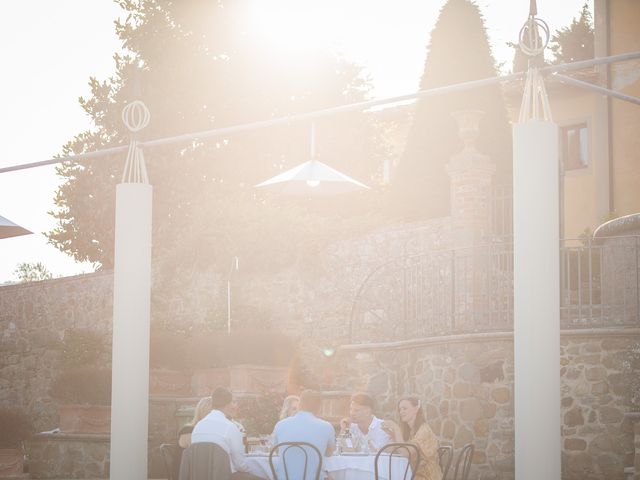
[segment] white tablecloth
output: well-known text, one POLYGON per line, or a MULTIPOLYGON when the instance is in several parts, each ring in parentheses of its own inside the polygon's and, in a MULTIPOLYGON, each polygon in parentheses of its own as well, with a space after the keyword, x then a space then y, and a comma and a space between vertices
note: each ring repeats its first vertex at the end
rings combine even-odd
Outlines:
MULTIPOLYGON (((326 457, 324 461, 324 469, 328 474, 328 478, 332 480, 370 480, 374 479, 374 465, 375 455, 340 455, 336 456, 326 457)), ((250 466, 251 473, 267 479, 273 480, 269 465, 268 455, 246 455, 250 466)), ((393 460, 392 467, 392 479, 402 479, 407 465, 407 458, 395 456, 393 460)), ((379 474, 381 479, 387 480, 389 468, 389 455, 381 455, 379 462, 379 474)), ((277 467, 279 461, 279 457, 274 457, 274 463, 277 467)), ((411 473, 410 469, 407 478, 410 478, 411 473)))

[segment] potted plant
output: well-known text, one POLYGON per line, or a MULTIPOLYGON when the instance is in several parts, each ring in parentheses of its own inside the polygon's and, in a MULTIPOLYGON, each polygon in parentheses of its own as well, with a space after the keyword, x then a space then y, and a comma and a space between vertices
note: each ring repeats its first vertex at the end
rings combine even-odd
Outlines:
POLYGON ((22 411, 15 409, 2 408, 0 411, 0 477, 9 477, 21 475, 23 473, 24 459, 23 441, 27 439, 33 432, 32 424, 26 415, 22 411))
POLYGON ((173 332, 161 330, 151 332, 150 349, 150 367, 149 390, 150 395, 169 396, 186 396, 191 394, 191 376, 187 369, 186 356, 189 350, 184 336, 173 332))
POLYGON ((92 367, 68 369, 60 373, 54 381, 51 390, 51 396, 60 403, 58 409, 60 425, 60 430, 65 433, 89 433, 106 434, 110 433, 111 395, 111 370, 92 367))

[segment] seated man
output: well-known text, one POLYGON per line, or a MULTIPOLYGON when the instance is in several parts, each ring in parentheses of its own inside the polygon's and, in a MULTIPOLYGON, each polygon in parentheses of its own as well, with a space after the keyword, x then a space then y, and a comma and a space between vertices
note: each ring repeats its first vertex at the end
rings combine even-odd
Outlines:
MULTIPOLYGON (((340 422, 340 434, 344 434, 348 428, 352 436, 355 443, 360 446, 361 450, 369 449, 375 451, 379 450, 385 445, 392 441, 388 433, 381 428, 383 420, 378 418, 373 415, 374 407, 374 401, 372 397, 365 393, 354 393, 351 398, 349 416, 340 422)), ((345 447, 349 448, 349 444, 345 447)))
MULTIPOLYGON (((322 402, 321 393, 314 391, 306 390, 300 395, 299 411, 292 416, 279 421, 276 425, 273 432, 273 440, 274 444, 285 442, 306 442, 315 446, 323 456, 331 456, 335 446, 335 432, 332 425, 316 416, 320 411, 322 402)), ((304 478, 313 479, 318 465, 317 456, 314 451, 307 447, 308 460, 305 478, 304 462, 304 453, 297 447, 291 447, 285 454, 289 479, 301 480, 304 478)), ((277 469, 278 480, 286 479, 282 457, 287 446, 279 452, 280 460, 277 469)), ((324 479, 324 471, 320 477, 324 479)))
POLYGON ((214 443, 222 447, 229 456, 231 465, 232 479, 237 480, 250 480, 261 478, 249 473, 249 466, 244 455, 243 437, 237 425, 229 419, 237 414, 237 404, 233 399, 231 392, 225 388, 219 387, 213 391, 211 398, 212 411, 196 424, 191 435, 191 443, 214 443))

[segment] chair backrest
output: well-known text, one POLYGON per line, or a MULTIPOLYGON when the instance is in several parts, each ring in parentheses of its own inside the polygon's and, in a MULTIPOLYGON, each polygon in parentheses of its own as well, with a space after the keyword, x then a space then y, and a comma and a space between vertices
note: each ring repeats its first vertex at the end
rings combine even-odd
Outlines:
POLYGON ((389 443, 381 448, 375 456, 374 467, 375 480, 379 480, 381 478, 385 478, 389 480, 400 480, 399 475, 393 476, 394 471, 393 469, 394 461, 398 462, 400 458, 409 458, 402 474, 402 480, 413 480, 416 474, 421 458, 421 454, 420 450, 416 445, 409 443, 389 443), (388 455, 388 473, 386 477, 380 477, 379 464, 381 458, 386 458, 388 455))
POLYGON ((453 457, 453 449, 451 445, 443 445, 438 448, 438 452, 439 462, 441 468, 442 474, 442 479, 445 480, 450 469, 452 463, 453 457))
POLYGON ((322 467, 322 455, 317 447, 307 442, 282 442, 272 447, 269 456, 269 464, 274 480, 319 480, 322 467), (280 455, 281 470, 284 474, 284 478, 278 475, 273 460, 274 455, 280 455), (312 461, 310 464, 310 453, 315 459, 315 474, 312 461))
POLYGON ((160 444, 160 450, 168 480, 178 480, 182 448, 181 450, 177 444, 160 444))
POLYGON ((231 476, 230 458, 226 451, 220 446, 214 443, 194 443, 183 451, 179 475, 179 480, 229 480, 231 476))
POLYGON ((475 448, 473 444, 469 443, 464 446, 461 450, 458 456, 456 463, 453 480, 467 480, 470 470, 472 457, 474 452, 475 448))

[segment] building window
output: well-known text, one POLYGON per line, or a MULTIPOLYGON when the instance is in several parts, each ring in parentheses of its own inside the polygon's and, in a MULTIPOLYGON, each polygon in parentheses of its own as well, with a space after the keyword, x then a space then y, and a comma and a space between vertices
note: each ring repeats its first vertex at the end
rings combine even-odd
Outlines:
POLYGON ((561 128, 562 155, 562 159, 564 170, 574 170, 588 167, 589 163, 588 140, 588 127, 585 122, 580 124, 572 125, 561 128))

